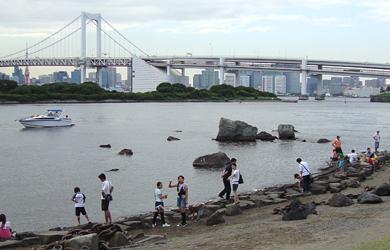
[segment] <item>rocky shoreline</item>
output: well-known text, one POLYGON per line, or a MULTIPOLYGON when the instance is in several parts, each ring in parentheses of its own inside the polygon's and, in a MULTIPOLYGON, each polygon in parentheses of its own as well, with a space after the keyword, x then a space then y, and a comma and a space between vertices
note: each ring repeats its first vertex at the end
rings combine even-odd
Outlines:
MULTIPOLYGON (((232 204, 220 199, 210 200, 201 205, 203 212, 200 221, 188 226, 211 226, 225 223, 225 216, 229 217, 239 215, 246 210, 266 207, 291 201, 288 205, 282 208, 277 207, 273 209, 273 214, 281 214, 284 220, 306 219, 308 215, 315 213, 316 206, 323 205, 338 207, 351 205, 355 200, 362 204, 370 204, 382 202, 381 196, 390 196, 390 185, 385 183, 376 187, 366 187, 364 192, 359 195, 341 195, 341 191, 347 188, 358 188, 368 178, 373 174, 373 168, 364 161, 355 166, 348 166, 345 175, 338 173, 336 164, 331 164, 326 168, 320 169, 319 173, 314 176, 312 186, 312 197, 330 192, 335 195, 329 201, 303 204, 296 200, 308 198, 293 184, 279 185, 251 192, 240 193, 240 204, 232 204)), ((15 240, 0 242, 0 249, 66 249, 81 249, 86 246, 90 249, 114 249, 144 246, 159 244, 165 244, 167 238, 165 234, 159 234, 151 233, 151 226, 153 214, 151 212, 134 216, 122 218, 110 225, 94 223, 83 225, 77 227, 53 228, 46 232, 28 232, 18 233, 15 240)), ((384 168, 390 168, 390 152, 384 151, 378 154, 379 164, 384 168)), ((165 211, 166 218, 169 223, 174 224, 180 221, 180 214, 175 209, 165 211)), ((163 231, 175 229, 160 229, 163 231)), ((155 231, 161 232, 159 228, 155 231)))

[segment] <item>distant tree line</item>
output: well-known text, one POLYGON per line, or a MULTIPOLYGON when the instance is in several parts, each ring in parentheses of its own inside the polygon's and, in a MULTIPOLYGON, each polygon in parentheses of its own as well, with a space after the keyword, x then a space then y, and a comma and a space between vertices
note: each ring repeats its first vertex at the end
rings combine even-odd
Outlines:
POLYGON ((81 84, 65 83, 56 83, 40 85, 18 85, 15 81, 5 80, 0 80, 0 101, 8 101, 29 102, 59 100, 94 101, 110 100, 137 101, 184 101, 188 100, 211 101, 246 100, 267 100, 277 98, 274 94, 266 92, 262 92, 252 88, 240 86, 241 87, 235 87, 228 85, 214 85, 209 90, 205 89, 198 90, 192 87, 187 87, 181 84, 160 83, 155 91, 140 93, 135 93, 108 91, 102 88, 95 83, 87 82, 81 84))

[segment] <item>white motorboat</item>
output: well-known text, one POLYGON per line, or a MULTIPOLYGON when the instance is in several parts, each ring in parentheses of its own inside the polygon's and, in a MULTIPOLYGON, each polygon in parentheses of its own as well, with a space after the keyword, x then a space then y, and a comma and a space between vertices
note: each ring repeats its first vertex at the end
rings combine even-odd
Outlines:
POLYGON ((66 115, 67 116, 62 116, 62 110, 60 109, 49 109, 46 114, 42 115, 35 115, 21 119, 18 121, 27 128, 36 128, 55 127, 64 127, 73 126, 71 118, 66 115))

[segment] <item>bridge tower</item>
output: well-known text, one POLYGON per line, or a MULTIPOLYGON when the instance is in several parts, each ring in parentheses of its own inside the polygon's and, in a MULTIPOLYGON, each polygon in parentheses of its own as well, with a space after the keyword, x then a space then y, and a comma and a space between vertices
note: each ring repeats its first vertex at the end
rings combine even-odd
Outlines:
MULTIPOLYGON (((24 84, 29 85, 30 83, 30 75, 29 68, 30 67, 26 66, 24 76, 24 84)), ((26 44, 26 59, 28 59, 28 49, 26 44)))
MULTIPOLYGON (((86 30, 87 22, 91 20, 95 22, 97 27, 96 32, 96 38, 97 42, 96 47, 96 56, 97 58, 101 58, 101 23, 102 19, 100 13, 92 13, 82 12, 81 15, 81 54, 80 58, 84 61, 80 67, 81 73, 81 83, 85 82, 86 76, 86 70, 87 66, 85 62, 86 56, 87 45, 86 30)), ((96 76, 97 80, 98 83, 99 81, 99 76, 100 68, 97 68, 96 76)))

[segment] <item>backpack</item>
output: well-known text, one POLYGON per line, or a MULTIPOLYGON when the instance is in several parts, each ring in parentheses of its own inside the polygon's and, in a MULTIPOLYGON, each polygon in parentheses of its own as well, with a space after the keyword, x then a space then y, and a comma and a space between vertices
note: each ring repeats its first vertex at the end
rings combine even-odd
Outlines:
POLYGON ((243 184, 244 183, 242 175, 240 174, 238 183, 241 184, 243 184))

